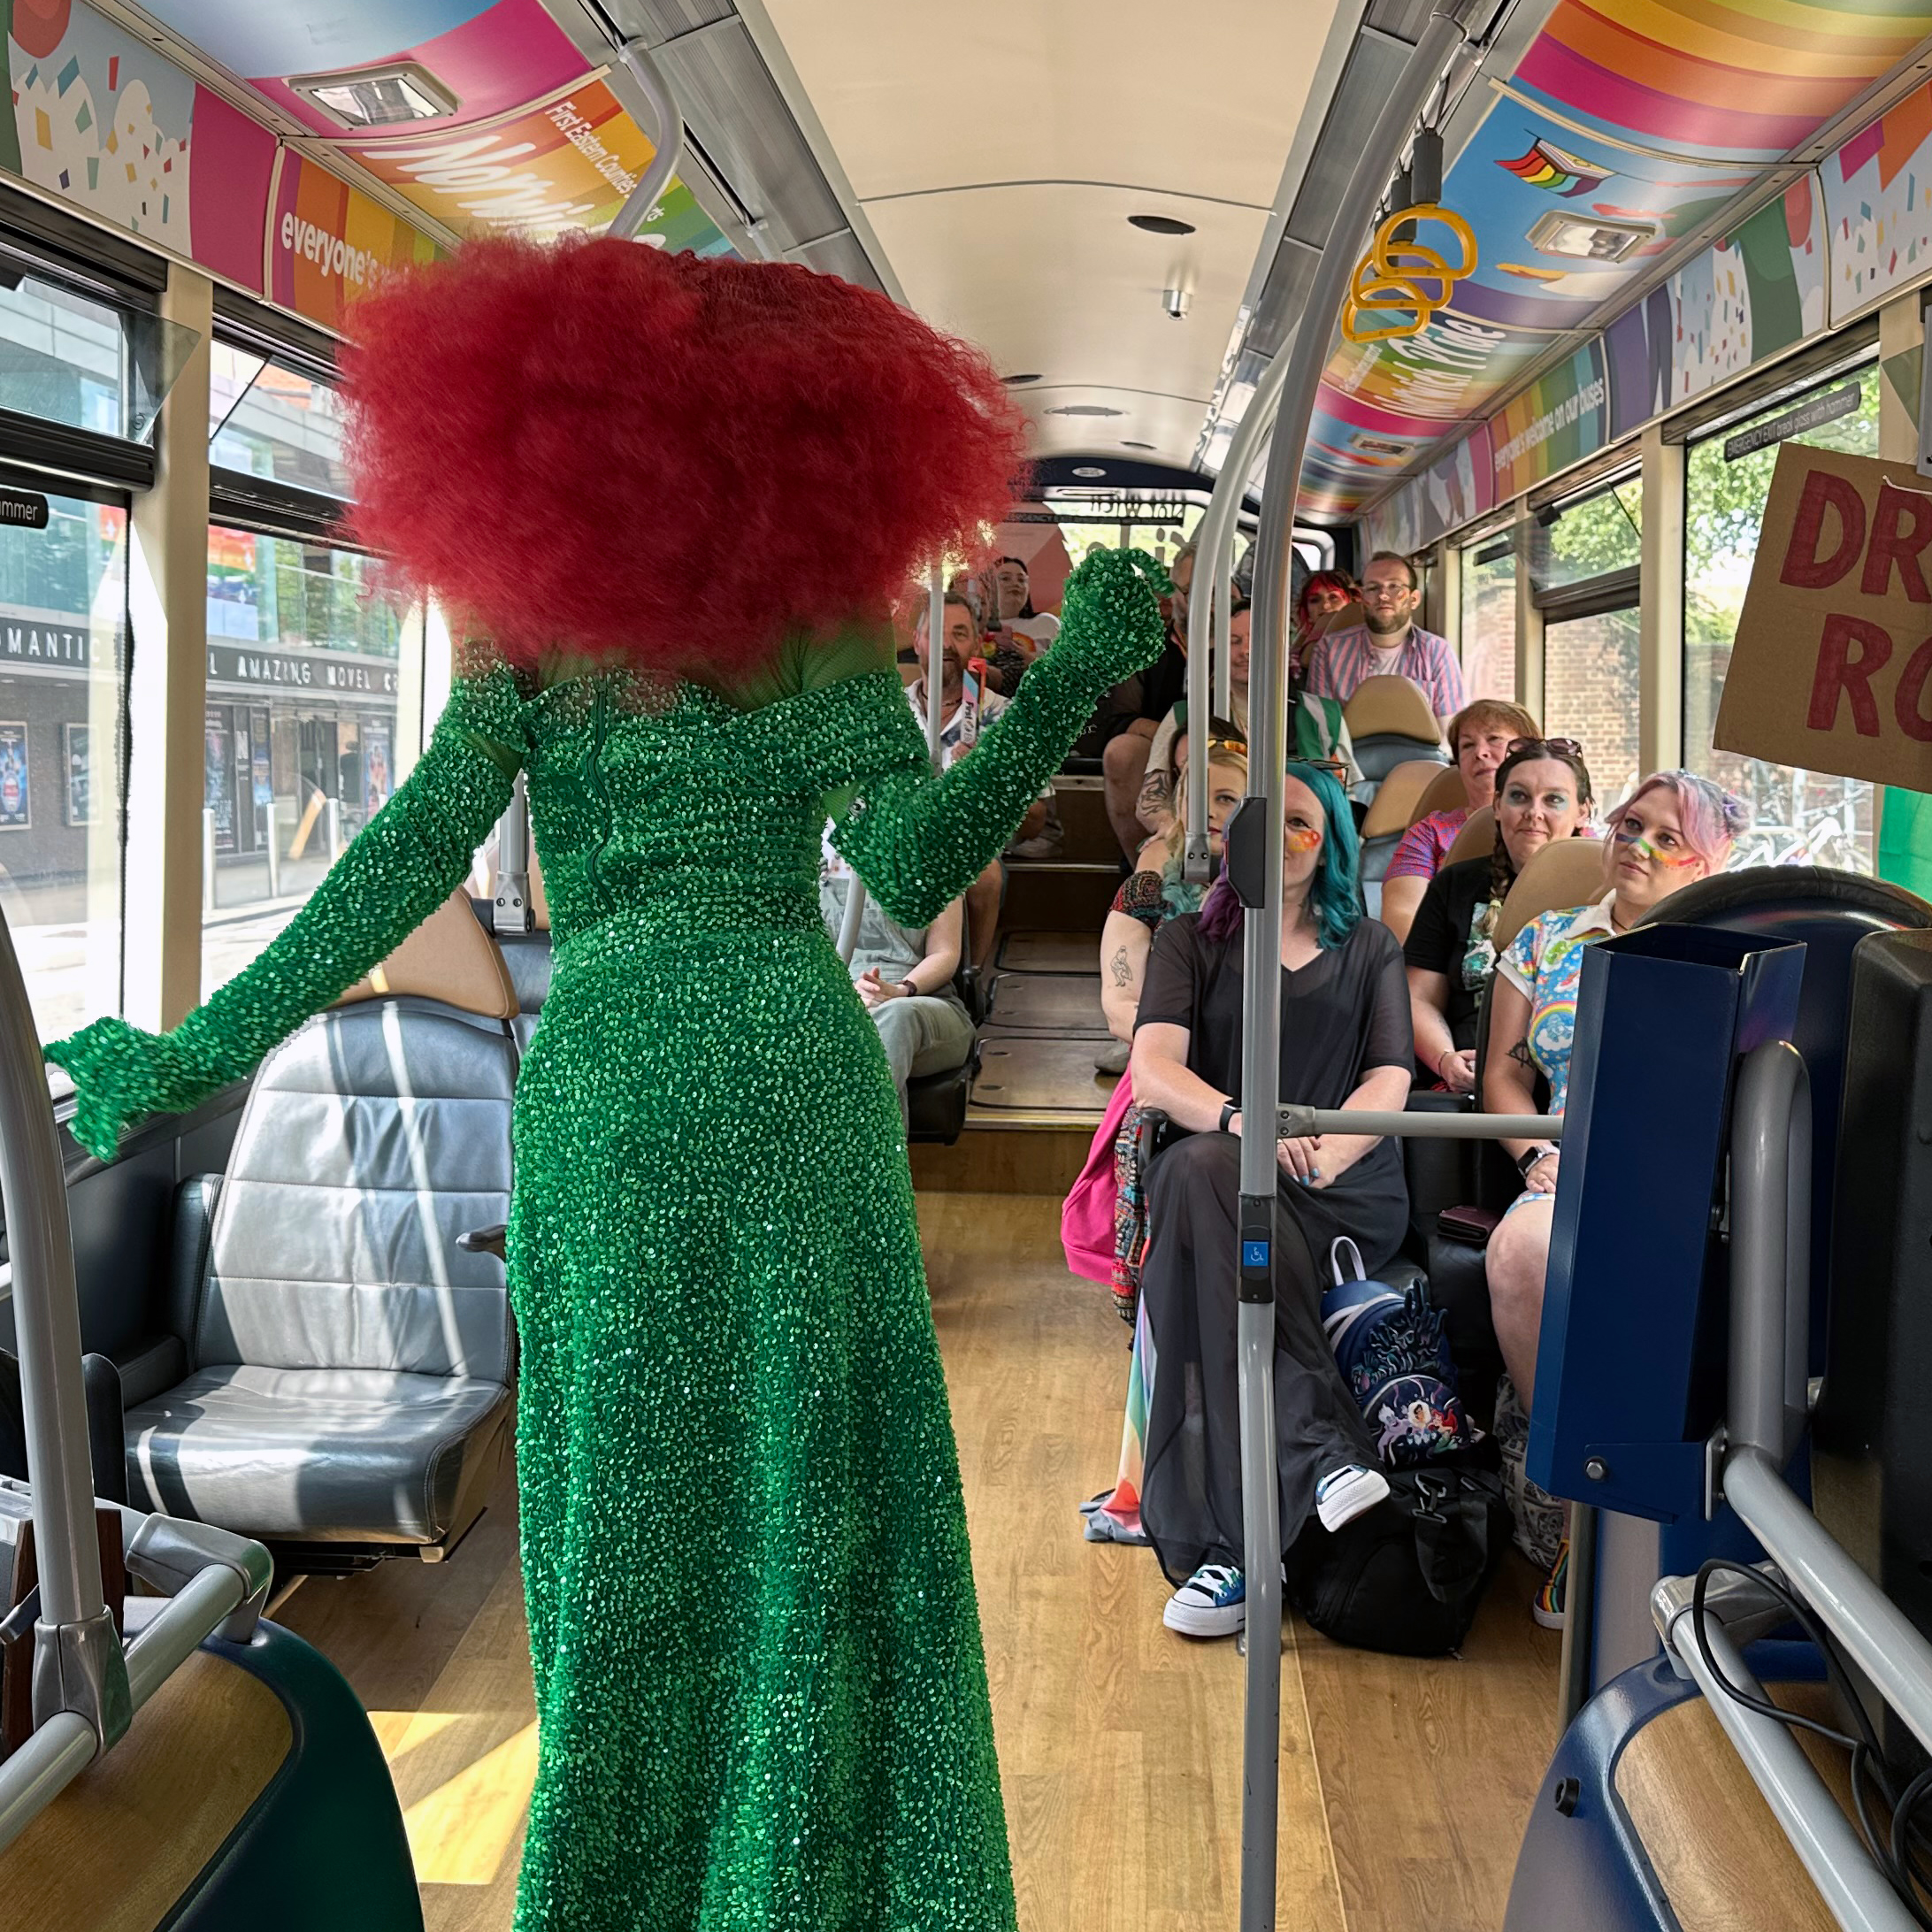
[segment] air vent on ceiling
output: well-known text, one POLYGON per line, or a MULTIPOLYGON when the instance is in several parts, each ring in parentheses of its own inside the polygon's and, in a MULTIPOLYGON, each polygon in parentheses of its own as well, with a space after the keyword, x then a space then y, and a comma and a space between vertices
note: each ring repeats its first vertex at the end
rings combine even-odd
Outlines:
POLYGON ((1158 447, 1151 442, 1130 441, 1123 441, 1123 447, 1138 450, 1154 450, 1158 447))
POLYGON ((1008 386, 1016 387, 1032 384, 1041 380, 1040 372, 1019 372, 1007 375, 1000 380, 1008 386))
POLYGON ((1073 418, 1117 418, 1124 414, 1123 410, 1104 405, 1092 404, 1068 404, 1049 409, 1045 413, 1056 416, 1073 418))
POLYGON ((287 85, 344 127, 358 129, 396 126, 445 117, 460 106, 460 98, 417 61, 399 61, 365 69, 290 79, 287 85))
POLYGON ((1103 466, 1091 465, 1075 465, 1071 472, 1075 477, 1085 479, 1103 479, 1108 472, 1103 466))
POLYGON ((1135 214, 1126 218, 1130 225, 1146 233, 1171 236, 1189 234, 1196 232, 1196 225, 1176 218, 1154 214, 1135 214))

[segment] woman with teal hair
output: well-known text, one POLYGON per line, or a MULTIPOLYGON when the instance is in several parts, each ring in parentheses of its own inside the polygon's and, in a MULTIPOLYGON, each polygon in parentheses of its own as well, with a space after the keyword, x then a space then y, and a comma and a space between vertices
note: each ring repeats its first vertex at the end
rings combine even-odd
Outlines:
MULTIPOLYGON (((1229 1635, 1245 1623, 1236 1329, 1243 967, 1242 908, 1223 875, 1198 914, 1172 920, 1156 938, 1146 971, 1131 1063, 1136 1097, 1184 1131, 1156 1156, 1148 1173, 1150 1238, 1141 1284, 1156 1366, 1147 1433, 1141 1519, 1176 1591, 1163 1615, 1168 1627, 1194 1636, 1229 1635)), ((1372 1443, 1322 1331, 1319 1310, 1331 1243, 1348 1236, 1372 1277, 1395 1256, 1407 1223, 1407 1202, 1400 1155, 1392 1141, 1329 1135, 1276 1141, 1275 1386, 1283 1550, 1294 1542, 1312 1509, 1332 1531, 1388 1497, 1372 1443)), ((1327 769, 1298 762, 1288 764, 1284 790, 1280 1099, 1322 1108, 1402 1109, 1412 1081, 1413 1040, 1402 953, 1389 930, 1361 914, 1358 844, 1345 794, 1327 769)))

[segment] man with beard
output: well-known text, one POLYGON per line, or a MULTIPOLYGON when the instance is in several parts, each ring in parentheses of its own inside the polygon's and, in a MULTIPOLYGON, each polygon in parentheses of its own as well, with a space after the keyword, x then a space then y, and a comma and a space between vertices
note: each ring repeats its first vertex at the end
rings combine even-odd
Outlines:
POLYGON ((1413 621, 1420 589, 1411 564, 1398 553, 1379 550, 1370 560, 1361 579, 1361 596, 1366 622, 1330 633, 1318 640, 1310 654, 1306 686, 1313 694, 1346 703, 1361 684, 1372 676, 1394 675, 1411 679, 1429 694, 1434 713, 1445 722, 1462 709, 1467 698, 1460 669, 1446 640, 1422 629, 1413 621))

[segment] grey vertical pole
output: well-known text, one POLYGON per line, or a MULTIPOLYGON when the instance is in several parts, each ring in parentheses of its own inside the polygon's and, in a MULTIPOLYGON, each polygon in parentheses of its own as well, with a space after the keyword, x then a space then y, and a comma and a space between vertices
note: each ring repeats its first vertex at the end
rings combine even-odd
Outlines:
POLYGON ((33 1709, 36 1725, 64 1710, 88 1721, 104 1749, 125 1731, 132 1714, 121 1644, 104 1602, 94 1514, 94 1487, 80 1365, 81 1342, 65 1182, 34 1021, 9 929, 0 917, 0 1205, 4 1205, 22 1392, 41 1602, 33 1667, 33 1709))
POLYGON ((1267 468, 1254 586, 1249 702, 1250 794, 1262 800, 1265 902, 1246 912, 1238 1338, 1247 1622, 1240 1922, 1244 1932, 1271 1932, 1275 1921, 1277 1832, 1282 1556, 1273 1385, 1275 1294, 1272 1239, 1276 1188, 1275 1123, 1278 1101, 1285 662, 1292 532, 1307 437, 1321 376, 1354 264, 1354 253, 1423 104, 1465 34, 1458 15, 1472 0, 1440 0, 1400 76, 1391 88, 1334 217, 1284 378, 1267 468))
MULTIPOLYGON (((1231 548, 1246 475, 1273 421, 1291 358, 1285 348, 1265 370, 1231 440, 1207 510, 1196 532, 1196 583, 1211 568, 1217 592, 1231 582, 1231 548)), ((1195 724, 1194 662, 1209 656, 1210 612, 1191 597, 1188 617, 1190 670, 1190 763, 1188 783, 1188 835, 1184 861, 1185 877, 1193 883, 1205 883, 1209 876, 1210 858, 1207 832, 1206 717, 1195 724)), ((1222 630, 1215 676, 1221 678, 1225 663, 1226 632, 1222 630)), ((1230 701, 1223 681, 1219 702, 1223 706, 1230 701)))
POLYGON ((935 559, 930 573, 928 607, 928 658, 926 678, 927 741, 929 756, 936 770, 939 767, 941 756, 945 586, 943 562, 935 559))
MULTIPOLYGON (((1234 519, 1230 518, 1229 529, 1214 558, 1214 715, 1227 718, 1231 707, 1231 664, 1230 659, 1233 590, 1232 556, 1237 533, 1234 519)), ((1197 559, 1197 582, 1201 566, 1197 559)))
POLYGON ((494 932, 502 934, 528 932, 532 926, 529 879, 530 826, 525 778, 520 772, 515 782, 511 800, 498 823, 498 848, 492 921, 494 932))

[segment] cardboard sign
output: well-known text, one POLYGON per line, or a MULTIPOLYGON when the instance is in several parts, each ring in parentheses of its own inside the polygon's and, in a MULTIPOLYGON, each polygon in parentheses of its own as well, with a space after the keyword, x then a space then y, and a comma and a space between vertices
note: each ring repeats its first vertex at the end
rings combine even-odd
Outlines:
POLYGON ((1787 442, 1780 452, 1714 733, 1716 748, 1821 772, 1932 792, 1932 499, 1909 464, 1849 456, 1787 442))

